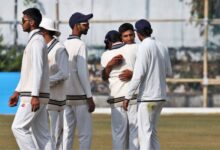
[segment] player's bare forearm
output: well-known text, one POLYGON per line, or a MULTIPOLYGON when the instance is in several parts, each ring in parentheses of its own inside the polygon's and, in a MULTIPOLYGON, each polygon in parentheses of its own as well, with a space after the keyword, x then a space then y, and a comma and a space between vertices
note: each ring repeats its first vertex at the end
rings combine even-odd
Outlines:
POLYGON ((104 81, 108 81, 109 76, 112 69, 112 68, 107 66, 107 67, 102 70, 102 78, 104 81))
POLYGON ((127 69, 125 70, 123 70, 121 74, 119 76, 120 80, 125 82, 130 81, 133 75, 133 72, 131 70, 127 69))
POLYGON ((12 96, 11 96, 9 100, 8 105, 11 107, 17 106, 18 101, 19 97, 19 92, 15 91, 12 96))
POLYGON ((122 64, 123 60, 123 56, 120 54, 114 57, 108 62, 107 66, 103 69, 102 74, 102 79, 105 81, 107 81, 111 72, 114 66, 115 67, 116 67, 122 64))
POLYGON ((38 96, 32 96, 31 101, 32 108, 32 112, 36 112, 40 107, 40 101, 38 96))
POLYGON ((123 104, 123 106, 122 106, 125 111, 129 110, 128 109, 129 100, 128 99, 124 99, 123 104))
POLYGON ((88 110, 91 114, 95 109, 95 104, 92 97, 91 97, 87 99, 88 106, 88 110))

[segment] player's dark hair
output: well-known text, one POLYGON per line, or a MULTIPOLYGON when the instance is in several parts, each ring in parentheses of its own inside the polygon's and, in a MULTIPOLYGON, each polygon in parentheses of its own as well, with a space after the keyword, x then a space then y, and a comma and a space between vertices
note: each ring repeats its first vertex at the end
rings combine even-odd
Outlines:
POLYGON ((137 32, 141 35, 145 37, 150 37, 153 31, 152 29, 148 29, 144 30, 137 32))
POLYGON ((24 9, 23 14, 26 15, 31 19, 35 21, 36 27, 39 27, 39 25, 42 19, 42 16, 40 12, 37 8, 29 8, 25 10, 24 9))
POLYGON ((56 32, 54 31, 49 31, 48 34, 52 37, 56 35, 56 32))
POLYGON ((119 32, 115 30, 112 30, 108 32, 105 38, 105 40, 106 40, 113 43, 118 42, 122 41, 121 40, 121 37, 119 32))
POLYGON ((121 25, 118 30, 121 35, 124 31, 125 32, 129 30, 134 31, 134 28, 132 24, 128 23, 125 23, 121 25))
POLYGON ((117 42, 121 42, 122 40, 121 41, 121 36, 119 32, 115 30, 112 30, 110 31, 106 34, 104 42, 105 44, 105 49, 108 49, 108 46, 110 42, 113 43, 117 42))

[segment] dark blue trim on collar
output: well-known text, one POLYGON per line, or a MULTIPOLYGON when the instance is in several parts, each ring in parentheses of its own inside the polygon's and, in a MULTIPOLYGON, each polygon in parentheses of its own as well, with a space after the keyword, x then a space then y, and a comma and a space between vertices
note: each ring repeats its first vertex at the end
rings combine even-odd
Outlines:
POLYGON ((68 40, 73 39, 80 39, 80 37, 78 36, 73 35, 69 35, 68 39, 67 37, 68 40))
POLYGON ((48 52, 48 54, 59 41, 56 39, 54 39, 49 47, 47 48, 48 52))
POLYGON ((113 45, 111 49, 109 50, 117 49, 122 47, 126 44, 123 43, 118 44, 114 45, 113 45))

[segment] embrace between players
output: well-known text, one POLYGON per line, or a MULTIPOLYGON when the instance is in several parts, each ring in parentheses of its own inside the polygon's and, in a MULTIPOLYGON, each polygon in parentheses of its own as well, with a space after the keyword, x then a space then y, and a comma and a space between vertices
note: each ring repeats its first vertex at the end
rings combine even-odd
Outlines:
MULTIPOLYGON (((23 11, 22 26, 24 32, 28 32, 29 40, 25 48, 23 55, 20 80, 14 92, 9 101, 9 106, 16 106, 20 96, 20 103, 12 125, 12 130, 20 150, 71 150, 76 127, 78 130, 78 137, 80 150, 87 150, 91 149, 92 134, 92 117, 91 113, 95 110, 95 104, 92 97, 89 75, 87 64, 87 51, 85 43, 81 39, 81 35, 86 35, 89 28, 89 20, 93 17, 93 13, 87 15, 77 12, 72 15, 69 20, 69 25, 72 32, 68 38, 62 43, 56 38, 61 34, 55 27, 54 21, 48 18, 43 18, 39 10, 35 8, 30 8, 23 11), (48 119, 50 123, 50 129, 48 125, 48 119)), ((104 40, 106 51, 101 55, 102 75, 102 79, 108 82, 110 91, 109 99, 106 101, 110 104, 111 110, 112 140, 112 149, 117 150, 159 150, 160 146, 156 132, 156 123, 158 122, 161 110, 166 100, 166 75, 171 76, 172 72, 168 49, 155 39, 151 37, 153 31, 149 22, 143 18, 135 23, 135 30, 131 23, 125 23, 120 26, 118 31, 112 30, 107 33, 104 40), (141 43, 135 44, 135 31, 141 43)))

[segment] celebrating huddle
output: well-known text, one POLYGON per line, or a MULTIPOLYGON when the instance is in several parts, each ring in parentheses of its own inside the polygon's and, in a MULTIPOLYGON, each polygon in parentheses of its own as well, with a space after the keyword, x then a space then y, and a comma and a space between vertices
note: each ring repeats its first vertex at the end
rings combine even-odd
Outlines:
MULTIPOLYGON (((92 134, 92 117, 91 113, 95 110, 95 104, 92 97, 89 75, 87 64, 87 52, 85 43, 80 39, 82 34, 86 35, 89 28, 89 21, 93 16, 93 14, 85 15, 76 11, 70 18, 69 23, 72 33, 63 44, 56 38, 61 34, 55 27, 54 21, 48 18, 43 18, 39 10, 35 8, 30 8, 23 11, 22 25, 23 31, 29 33, 29 40, 24 51, 23 55, 20 80, 14 92, 9 101, 9 106, 16 106, 20 96, 20 103, 12 125, 12 130, 20 150, 71 150, 72 148, 75 129, 78 129, 79 146, 81 150, 87 150, 91 149, 92 134)), ((101 59, 102 71, 102 80, 109 82, 110 94, 107 101, 110 105, 111 109, 112 135, 112 148, 115 150, 159 150, 160 148, 156 133, 156 124, 159 119, 160 113, 166 100, 166 75, 171 75, 172 72, 168 50, 160 43, 151 37, 152 29, 150 23, 146 20, 142 19, 134 23, 138 37, 142 41, 139 45, 135 43, 135 34, 133 26, 129 23, 125 23, 120 26, 118 31, 112 30, 107 33, 104 41, 106 50, 102 55, 101 59)))

